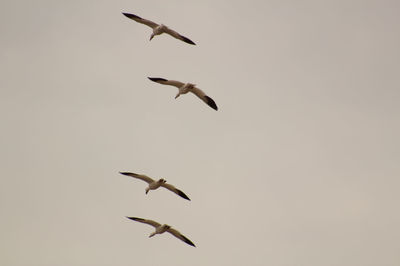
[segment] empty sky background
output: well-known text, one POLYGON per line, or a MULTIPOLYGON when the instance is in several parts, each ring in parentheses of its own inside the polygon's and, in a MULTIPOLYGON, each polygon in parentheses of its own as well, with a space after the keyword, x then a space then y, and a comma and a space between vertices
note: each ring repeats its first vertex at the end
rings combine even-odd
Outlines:
POLYGON ((396 1, 341 0, 191 1, 71 1, 36 1, 0 0, 0 146, 1 175, 0 184, 0 264, 10 266, 209 265, 342 266, 400 266, 400 162, 400 15, 400 3, 396 1), (148 80, 148 75, 195 83, 215 100, 220 110, 214 111, 193 95, 184 95, 175 100, 176 88, 157 84, 148 80), (127 19, 120 12, 129 12, 167 25, 196 42, 198 46, 192 46, 165 35, 157 36, 149 43, 150 28, 127 19), (191 198, 191 203, 162 188, 145 195, 146 183, 118 174, 119 170, 143 173, 156 178, 163 178, 180 188, 191 198), (193 248, 165 233, 148 239, 153 227, 128 220, 125 216, 149 218, 172 225, 195 243, 198 248, 193 248))

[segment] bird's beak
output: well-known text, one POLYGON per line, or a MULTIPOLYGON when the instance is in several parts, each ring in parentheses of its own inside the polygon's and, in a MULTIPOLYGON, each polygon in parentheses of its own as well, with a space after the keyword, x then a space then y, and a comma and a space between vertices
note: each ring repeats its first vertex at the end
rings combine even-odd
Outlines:
POLYGON ((149 41, 151 41, 153 39, 154 35, 151 35, 149 41))
POLYGON ((181 94, 177 94, 175 97, 176 100, 180 95, 181 94))

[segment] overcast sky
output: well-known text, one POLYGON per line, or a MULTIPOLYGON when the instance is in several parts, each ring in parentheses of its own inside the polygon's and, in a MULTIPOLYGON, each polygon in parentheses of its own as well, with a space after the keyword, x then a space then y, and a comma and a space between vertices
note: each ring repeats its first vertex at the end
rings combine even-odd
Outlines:
POLYGON ((333 266, 400 266, 399 190, 400 184, 400 1, 341 0, 185 1, 181 0, 111 1, 0 0, 0 158, 2 172, 0 182, 0 264, 10 266, 210 265, 333 266), (184 95, 175 100, 177 89, 148 81, 147 76, 159 77, 195 83, 217 102, 219 110, 214 111, 193 95, 184 95), (169 26, 197 43, 195 47, 165 35, 157 36, 150 42, 151 29, 126 18, 120 12, 129 12, 169 26), (119 174, 118 171, 129 171, 165 179, 183 190, 192 200, 187 201, 164 189, 152 191, 145 195, 146 183, 119 174), (167 233, 148 239, 153 227, 126 219, 125 215, 147 218, 172 225, 196 244, 195 249, 167 233))

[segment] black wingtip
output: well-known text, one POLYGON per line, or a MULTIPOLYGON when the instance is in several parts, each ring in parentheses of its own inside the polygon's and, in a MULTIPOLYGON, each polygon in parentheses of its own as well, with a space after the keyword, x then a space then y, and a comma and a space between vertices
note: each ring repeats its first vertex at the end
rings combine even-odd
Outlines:
POLYGON ((182 191, 178 190, 178 195, 187 200, 191 201, 189 197, 184 193, 182 191))
POLYGON ((196 247, 194 243, 184 236, 181 236, 184 238, 184 242, 194 247, 196 247))
POLYGON ((214 100, 207 96, 204 97, 207 99, 207 104, 212 108, 217 111, 218 109, 218 108, 215 102, 214 101, 214 100))
POLYGON ((195 43, 188 38, 184 36, 181 35, 183 41, 187 43, 193 45, 197 45, 195 43))
POLYGON ((133 174, 129 172, 118 172, 123 175, 128 175, 133 174))
POLYGON ((138 16, 133 14, 127 13, 122 12, 122 14, 131 19, 135 19, 134 18, 138 19, 142 19, 142 18, 138 16))
POLYGON ((130 217, 126 216, 126 218, 136 221, 143 221, 146 219, 135 217, 130 217))
POLYGON ((167 81, 167 79, 162 78, 148 77, 148 79, 150 79, 152 81, 156 82, 163 81, 167 81))

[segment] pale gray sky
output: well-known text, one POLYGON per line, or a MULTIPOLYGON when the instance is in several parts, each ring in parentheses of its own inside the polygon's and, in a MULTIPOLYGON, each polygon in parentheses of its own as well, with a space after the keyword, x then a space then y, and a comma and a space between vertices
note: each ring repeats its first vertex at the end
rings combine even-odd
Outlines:
POLYGON ((0 0, 0 104, 2 177, 0 181, 0 265, 15 266, 203 265, 346 266, 400 266, 400 193, 400 104, 400 3, 396 1, 311 1, 283 0, 249 1, 156 1, 52 1, 46 0, 30 1, 0 0), (195 83, 215 100, 221 110, 216 112, 192 95, 185 95, 175 100, 176 88, 159 85, 148 80, 147 75, 195 83), (129 12, 167 25, 196 42, 198 46, 191 46, 165 35, 159 36, 149 43, 150 29, 124 17, 120 12, 129 12), (183 190, 193 201, 188 202, 167 191, 157 190, 145 195, 145 183, 120 175, 118 171, 131 171, 166 179, 183 190), (154 228, 128 220, 123 216, 134 216, 153 219, 174 226, 198 246, 193 248, 167 234, 147 238, 154 228))

